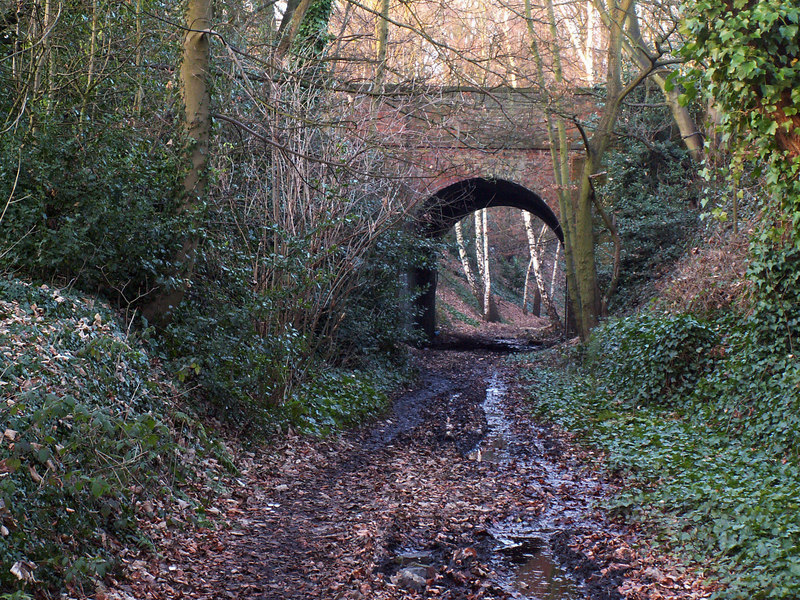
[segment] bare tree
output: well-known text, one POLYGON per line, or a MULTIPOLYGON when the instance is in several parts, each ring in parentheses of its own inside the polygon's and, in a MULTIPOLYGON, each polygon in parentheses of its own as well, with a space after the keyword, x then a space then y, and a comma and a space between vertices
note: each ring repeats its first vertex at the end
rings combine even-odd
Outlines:
POLYGON ((483 320, 490 322, 498 322, 500 318, 499 311, 493 296, 491 286, 491 274, 489 256, 489 238, 487 209, 481 209, 474 213, 476 244, 476 250, 479 279, 478 289, 480 290, 479 302, 481 307, 483 320))
POLYGON ((454 226, 457 248, 461 264, 470 289, 481 306, 482 293, 471 268, 463 230, 463 221, 458 221, 454 226))
MULTIPOLYGON (((676 87, 667 88, 667 69, 653 71, 649 76, 658 86, 662 92, 683 140, 692 158, 698 163, 702 158, 704 141, 687 107, 682 105, 679 101, 680 90, 676 87)), ((627 23, 628 37, 622 42, 627 53, 636 63, 639 68, 645 70, 652 70, 659 57, 655 49, 651 48, 644 39, 640 28, 636 2, 632 3, 628 10, 628 19, 627 23)), ((672 27, 666 32, 667 36, 677 29, 678 20, 677 16, 669 14, 668 23, 672 27)), ((657 49, 666 39, 655 39, 657 49)))
POLYGON ((538 236, 533 227, 532 215, 527 211, 521 211, 528 241, 529 255, 529 262, 526 273, 523 302, 524 307, 526 303, 527 292, 529 285, 529 280, 531 272, 534 274, 534 279, 536 287, 536 292, 549 318, 556 323, 560 320, 551 298, 552 297, 545 284, 541 254, 541 250, 543 245, 545 234, 547 230, 546 225, 543 224, 538 236))

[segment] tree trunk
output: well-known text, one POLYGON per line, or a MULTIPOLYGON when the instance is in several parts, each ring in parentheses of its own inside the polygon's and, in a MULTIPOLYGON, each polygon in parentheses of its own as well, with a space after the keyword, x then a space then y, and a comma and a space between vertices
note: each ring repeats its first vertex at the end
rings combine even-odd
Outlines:
POLYGON ((489 265, 488 221, 486 209, 482 209, 475 212, 476 246, 476 251, 480 282, 480 292, 479 301, 482 313, 482 319, 487 322, 498 322, 500 319, 499 312, 491 292, 491 277, 489 265))
POLYGON ((595 244, 593 227, 591 176, 596 172, 596 161, 587 155, 582 171, 576 200, 575 221, 575 230, 573 242, 573 257, 576 281, 580 304, 575 313, 578 331, 582 339, 587 339, 592 329, 597 326, 601 308, 598 290, 594 248, 595 244))
POLYGON ((483 294, 484 320, 490 321, 491 283, 491 277, 489 265, 488 221, 486 212, 486 208, 479 211, 482 222, 481 232, 483 233, 479 242, 483 247, 482 256, 483 266, 482 270, 483 288, 483 294))
POLYGON ((528 267, 527 265, 524 283, 522 303, 522 311, 523 315, 528 315, 528 292, 530 281, 530 277, 533 266, 533 262, 531 258, 529 258, 528 267))
POLYGON ((87 77, 86 87, 81 107, 79 123, 79 130, 82 130, 86 116, 89 100, 94 83, 95 72, 96 46, 98 34, 98 4, 96 0, 91 3, 92 17, 89 54, 88 58, 87 77))
POLYGON ((376 50, 377 70, 375 78, 375 86, 377 90, 381 90, 384 82, 386 66, 388 37, 389 11, 389 0, 379 0, 378 10, 379 14, 376 30, 376 50))
POLYGON ((282 37, 287 30, 287 28, 292 19, 293 16, 300 3, 300 0, 287 0, 286 7, 280 23, 278 29, 278 36, 282 37))
POLYGON ((460 259, 470 290, 481 305, 481 293, 474 275, 471 269, 465 243, 463 229, 463 222, 459 221, 454 225, 458 250, 460 259))
POLYGON ((549 293, 551 298, 554 298, 555 294, 554 295, 558 268, 558 262, 561 249, 561 244, 559 240, 557 243, 555 255, 553 261, 553 269, 550 282, 549 293))
MULTIPOLYGON (((613 129, 624 97, 650 73, 653 67, 652 61, 626 86, 622 86, 622 63, 623 27, 633 0, 593 0, 608 29, 606 99, 594 132, 590 139, 582 129, 586 153, 583 164, 579 170, 577 190, 573 193, 568 165, 569 149, 563 117, 555 116, 556 133, 550 128, 551 149, 557 185, 559 189, 559 202, 564 240, 567 292, 580 336, 585 340, 597 324, 601 310, 594 251, 592 176, 596 173, 613 136, 613 129)), ((553 0, 547 0, 546 5, 553 59, 553 72, 557 90, 563 82, 563 76, 560 53, 557 42, 556 20, 553 0)), ((533 30, 529 0, 525 0, 526 17, 533 40, 532 47, 536 59, 539 79, 543 90, 549 89, 544 73, 533 30)))
POLYGON ((137 72, 137 90, 134 102, 134 112, 140 115, 144 94, 144 89, 142 81, 141 69, 143 60, 142 46, 143 42, 142 25, 142 0, 136 0, 136 17, 135 21, 136 35, 136 45, 135 64, 137 72))
MULTIPOLYGON (((530 259, 536 285, 536 295, 539 299, 540 304, 544 307, 546 314, 553 320, 557 322, 559 319, 555 308, 545 286, 540 256, 540 245, 547 227, 543 225, 542 230, 537 237, 533 227, 531 214, 526 211, 522 211, 523 220, 528 240, 530 259)), ((533 311, 538 317, 540 310, 533 311)))
POLYGON ((585 340, 598 322, 598 316, 602 313, 594 256, 594 243, 592 225, 592 206, 594 202, 594 192, 591 178, 597 172, 613 135, 613 130, 624 97, 640 83, 651 72, 653 65, 651 61, 626 87, 622 86, 622 66, 623 26, 633 4, 632 0, 608 0, 608 9, 605 13, 608 26, 606 100, 597 126, 591 138, 586 140, 587 152, 581 175, 577 200, 578 208, 576 217, 575 264, 578 291, 581 303, 580 310, 576 315, 580 335, 585 340))
POLYGON ((280 39, 276 52, 277 59, 282 58, 290 48, 292 43, 296 37, 303 19, 310 5, 312 0, 301 0, 296 4, 293 2, 288 6, 280 25, 279 31, 280 39), (290 5, 294 7, 292 11, 289 10, 290 5))
MULTIPOLYGON (((547 97, 548 113, 548 130, 553 168, 558 194, 561 224, 564 237, 565 270, 568 302, 572 308, 570 315, 574 318, 584 313, 583 300, 578 284, 581 274, 578 268, 584 263, 578 263, 575 256, 578 233, 577 209, 578 205, 572 189, 572 179, 569 166, 569 143, 567 137, 565 120, 556 110, 557 101, 547 97)), ((553 71, 556 87, 562 87, 564 80, 560 52, 557 42, 557 32, 554 7, 552 0, 547 1, 547 11, 553 59, 553 71)), ((543 63, 536 39, 532 20, 530 0, 525 0, 526 18, 532 41, 531 46, 537 67, 537 74, 541 88, 547 93, 551 87, 545 77, 543 63)), ((567 319, 565 327, 569 329, 573 320, 567 319)), ((584 334, 579 327, 579 333, 584 334)))
MULTIPOLYGON (((209 77, 210 68, 210 34, 213 0, 189 0, 186 14, 187 26, 183 49, 183 59, 180 71, 181 88, 185 111, 184 116, 187 137, 190 141, 189 168, 184 178, 182 211, 189 212, 201 204, 206 194, 209 141, 211 127, 209 77)), ((177 265, 175 276, 181 281, 175 287, 162 290, 143 310, 144 316, 150 320, 162 321, 168 318, 170 311, 180 303, 184 296, 193 271, 198 239, 190 234, 184 241, 181 250, 175 258, 177 265)))
MULTIPOLYGON (((571 4, 560 4, 563 12, 561 23, 565 25, 571 41, 583 66, 585 84, 592 87, 595 82, 594 54, 595 32, 595 12, 593 0, 586 0, 583 5, 586 13, 586 28, 583 36, 580 32, 576 23, 579 15, 574 12, 570 14, 565 8, 571 4)), ((576 9, 579 13, 581 8, 576 9)))
MULTIPOLYGON (((679 90, 675 88, 667 91, 665 77, 658 73, 653 73, 651 77, 659 87, 663 94, 684 142, 690 154, 695 162, 700 162, 702 158, 704 145, 703 138, 687 108, 678 102, 679 90)), ((642 36, 637 13, 633 2, 628 9, 628 38, 624 40, 624 46, 627 52, 636 63, 641 70, 651 69, 653 60, 650 51, 642 36)))
POLYGON ((475 243, 478 275, 477 289, 478 295, 478 302, 480 309, 482 318, 486 312, 485 298, 483 292, 485 285, 485 275, 484 271, 486 264, 483 254, 484 253, 483 234, 483 223, 481 211, 479 210, 474 212, 475 243))
POLYGON ((534 290, 534 295, 532 305, 532 309, 531 311, 533 315, 538 317, 541 316, 542 296, 537 286, 534 290))

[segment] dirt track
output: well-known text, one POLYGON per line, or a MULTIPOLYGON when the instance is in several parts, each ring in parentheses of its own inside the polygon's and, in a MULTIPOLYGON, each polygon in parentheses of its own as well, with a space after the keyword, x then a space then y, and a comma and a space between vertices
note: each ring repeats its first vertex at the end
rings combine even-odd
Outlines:
POLYGON ((586 467, 590 454, 573 449, 556 432, 530 421, 514 369, 491 352, 424 351, 418 356, 423 369, 418 387, 398 397, 389 416, 360 430, 325 440, 291 437, 251 458, 240 487, 232 489, 223 513, 231 529, 168 538, 160 558, 129 557, 130 581, 109 592, 109 597, 162 598, 354 599, 445 598, 534 598, 549 592, 548 598, 702 598, 698 582, 676 575, 668 562, 646 550, 636 550, 634 531, 614 525, 593 508, 596 499, 609 493, 610 485, 586 467), (490 432, 482 405, 487 398, 487 384, 504 386, 497 404, 507 428, 502 460, 486 460, 474 451, 490 432), (542 583, 525 575, 524 569, 538 555, 561 564, 577 584, 562 584, 549 561, 537 568, 556 583, 542 583))

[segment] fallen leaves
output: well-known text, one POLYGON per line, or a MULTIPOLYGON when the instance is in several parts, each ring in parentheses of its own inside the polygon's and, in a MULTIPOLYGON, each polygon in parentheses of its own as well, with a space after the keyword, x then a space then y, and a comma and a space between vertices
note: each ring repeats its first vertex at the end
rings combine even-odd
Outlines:
MULTIPOLYGON (((454 390, 411 407, 421 413, 416 425, 408 430, 393 429, 385 444, 376 446, 370 428, 327 440, 290 436, 259 453, 239 458, 246 476, 229 481, 227 489, 205 512, 217 515, 224 527, 180 530, 168 526, 159 531, 159 555, 143 552, 123 554, 129 580, 115 585, 139 599, 213 599, 394 600, 420 598, 483 600, 512 598, 515 592, 503 587, 492 552, 495 543, 489 532, 501 523, 534 522, 546 510, 569 505, 571 513, 559 516, 574 572, 588 580, 587 598, 601 589, 631 600, 659 598, 668 600, 705 598, 701 583, 687 574, 679 576, 662 557, 645 553, 636 544, 636 533, 615 525, 610 530, 582 532, 571 514, 590 510, 591 498, 607 493, 608 485, 581 467, 580 455, 553 431, 544 431, 546 445, 572 469, 573 476, 553 479, 531 460, 499 464, 469 460, 466 441, 485 426, 479 407, 484 388, 475 385, 486 373, 486 361, 465 361, 463 354, 444 360, 439 370, 450 374, 454 390)), ((531 435, 522 404, 517 411, 519 434, 531 435)))
POLYGON ((13 565, 10 570, 11 573, 21 581, 24 581, 30 583, 35 583, 36 581, 34 573, 37 567, 34 563, 27 561, 16 561, 13 565))

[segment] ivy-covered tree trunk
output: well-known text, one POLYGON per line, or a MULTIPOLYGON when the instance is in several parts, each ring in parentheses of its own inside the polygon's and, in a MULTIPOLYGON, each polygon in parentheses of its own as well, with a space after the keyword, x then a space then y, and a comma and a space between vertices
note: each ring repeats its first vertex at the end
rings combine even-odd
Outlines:
MULTIPOLYGON (((607 29, 607 63, 606 98, 597 124, 590 138, 585 130, 581 130, 585 148, 583 162, 577 174, 569 173, 569 146, 564 118, 558 113, 558 98, 547 97, 550 142, 554 173, 559 195, 560 218, 563 231, 567 290, 577 331, 585 340, 597 324, 602 311, 595 258, 593 209, 596 205, 593 178, 601 167, 604 155, 613 137, 613 129, 620 111, 622 100, 657 66, 653 60, 626 85, 622 85, 622 50, 624 41, 623 28, 634 0, 593 0, 607 29), (573 175, 577 177, 573 187, 573 175)), ((547 0, 545 5, 551 40, 552 70, 556 89, 561 88, 564 81, 558 37, 557 22, 553 0, 547 0)), ((534 28, 530 0, 525 0, 525 14, 532 41, 531 46, 537 65, 539 82, 546 95, 550 87, 546 78, 534 28)))
MULTIPOLYGON (((570 170, 570 151, 565 119, 558 112, 559 98, 549 96, 546 100, 548 108, 548 131, 554 176, 558 192, 560 221, 564 235, 564 251, 568 302, 572 311, 566 315, 567 329, 575 327, 580 335, 585 338, 596 324, 599 310, 596 269, 594 263, 594 241, 591 216, 591 201, 588 215, 580 213, 586 208, 586 202, 581 202, 573 188, 570 170)), ((551 38, 550 47, 553 62, 552 69, 557 89, 563 86, 564 80, 560 49, 557 42, 557 30, 554 3, 548 0, 546 4, 549 29, 551 38)), ((525 0, 526 19, 531 40, 531 48, 536 62, 538 79, 543 90, 551 89, 546 76, 533 22, 531 0, 525 0)))
POLYGON ((593 210, 595 199, 592 177, 599 171, 605 153, 612 139, 613 131, 624 97, 647 75, 654 65, 650 65, 644 70, 627 86, 622 86, 622 62, 623 26, 634 0, 607 0, 605 4, 599 2, 607 19, 608 29, 606 99, 598 124, 591 138, 585 139, 586 155, 580 177, 576 202, 575 233, 573 241, 575 273, 580 301, 580 311, 576 315, 580 336, 585 339, 597 324, 602 311, 599 292, 594 251, 593 210))
MULTIPOLYGON (((213 0, 189 0, 186 15, 186 29, 183 48, 183 57, 180 72, 180 82, 184 109, 185 129, 188 142, 188 169, 184 178, 182 210, 188 214, 197 208, 205 199, 207 184, 207 170, 211 124, 209 75, 210 69, 210 37, 213 0)), ((187 232, 178 255, 174 257, 175 265, 174 277, 177 282, 162 288, 156 297, 143 308, 143 315, 150 320, 162 321, 183 298, 192 275, 197 247, 197 239, 193 233, 187 232)))
POLYGON ((771 193, 763 195, 760 209, 776 221, 776 231, 765 233, 763 242, 771 245, 773 240, 789 235, 796 247, 800 248, 800 103, 800 46, 797 41, 800 30, 800 9, 795 2, 777 2, 765 0, 751 0, 747 2, 698 0, 685 3, 684 31, 693 38, 682 50, 684 57, 693 64, 685 96, 690 99, 700 92, 713 99, 721 113, 719 126, 722 134, 738 140, 737 151, 746 159, 759 161, 758 169, 766 168, 765 181, 771 193))

